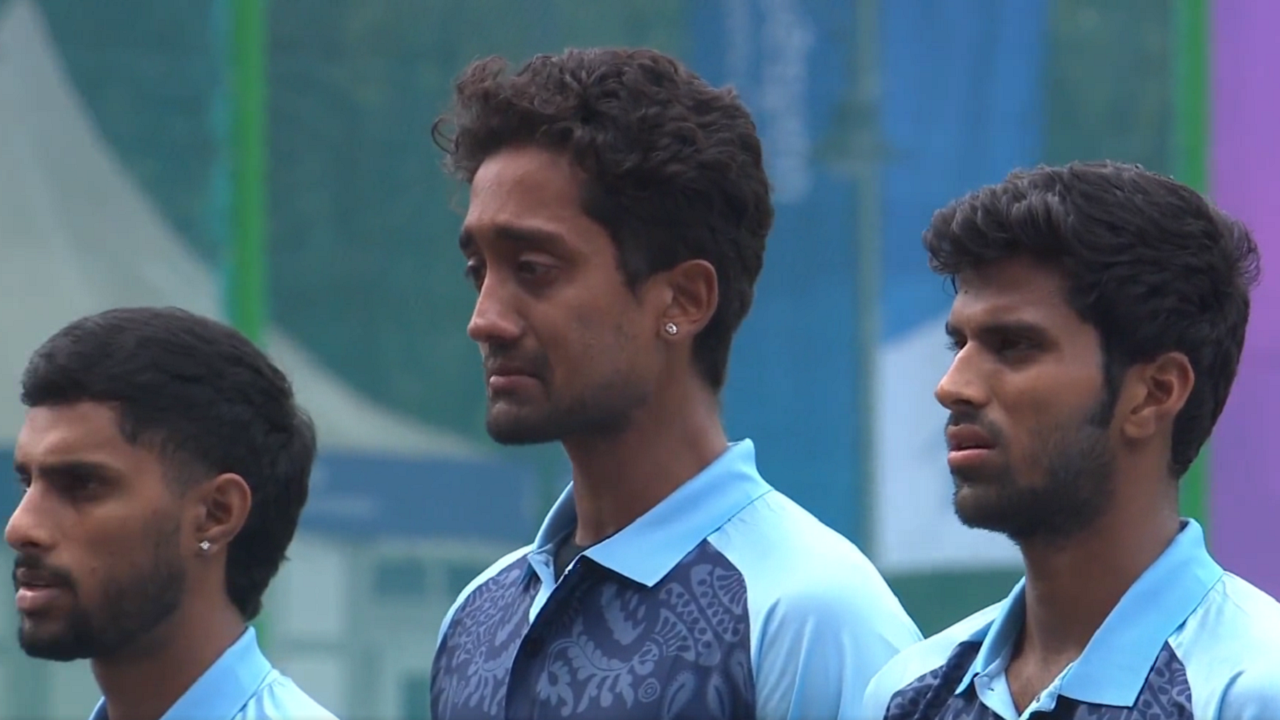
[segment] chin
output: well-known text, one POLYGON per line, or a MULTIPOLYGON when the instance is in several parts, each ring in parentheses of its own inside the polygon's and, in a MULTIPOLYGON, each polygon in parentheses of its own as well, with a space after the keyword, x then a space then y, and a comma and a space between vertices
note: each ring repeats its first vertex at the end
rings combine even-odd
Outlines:
POLYGON ((503 446, 521 446, 545 444, 559 441, 560 438, 542 434, 535 429, 503 427, 501 428, 489 428, 488 433, 492 440, 503 446))
POLYGON ((491 412, 486 420, 486 430, 490 437, 499 444, 509 446, 542 444, 559 441, 560 437, 552 424, 535 418, 517 417, 510 413, 497 413, 491 412))
POLYGON ((1020 546, 1034 542, 1059 541, 1070 538, 1077 530, 1076 526, 1064 521, 1052 512, 1043 511, 1038 507, 1019 502, 1020 498, 996 493, 974 493, 970 495, 957 491, 954 506, 956 516, 965 527, 1001 534, 1020 546))
POLYGON ((1024 519, 1011 504, 1008 498, 1002 497, 1000 493, 989 488, 980 488, 958 483, 953 500, 955 514, 962 524, 969 528, 1007 534, 1017 531, 1024 519))
POLYGON ((67 631, 58 634, 38 633, 28 629, 20 629, 18 639, 19 645, 25 654, 35 659, 59 662, 70 662, 92 658, 92 653, 67 631))

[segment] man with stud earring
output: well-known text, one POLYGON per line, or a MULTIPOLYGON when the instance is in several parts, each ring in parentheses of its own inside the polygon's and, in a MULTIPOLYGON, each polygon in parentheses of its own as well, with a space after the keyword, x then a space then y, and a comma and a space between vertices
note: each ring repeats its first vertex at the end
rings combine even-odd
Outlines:
POLYGON ((307 498, 317 439, 310 419, 297 405, 288 379, 259 349, 231 328, 175 308, 113 309, 72 322, 52 336, 32 355, 22 378, 22 400, 28 409, 15 449, 15 467, 24 493, 5 530, 6 541, 16 552, 14 572, 20 646, 31 657, 59 661, 88 659, 104 697, 92 713, 92 720, 151 720, 193 718, 205 720, 334 719, 264 658, 249 622, 261 611, 263 594, 281 564, 307 498))
POLYGON ((549 717, 774 720, 855 718, 868 679, 898 650, 919 639, 918 631, 875 568, 854 545, 767 484, 757 471, 751 440, 728 441, 717 398, 725 381, 731 339, 749 310, 774 213, 759 138, 747 109, 732 90, 713 88, 675 60, 654 51, 596 49, 536 57, 512 74, 498 57, 469 65, 456 83, 453 109, 433 129, 452 173, 471 188, 459 243, 477 299, 467 333, 480 346, 487 389, 487 431, 500 444, 562 443, 572 465, 572 480, 531 544, 501 559, 463 590, 441 628, 432 674, 432 717, 442 720, 549 717))

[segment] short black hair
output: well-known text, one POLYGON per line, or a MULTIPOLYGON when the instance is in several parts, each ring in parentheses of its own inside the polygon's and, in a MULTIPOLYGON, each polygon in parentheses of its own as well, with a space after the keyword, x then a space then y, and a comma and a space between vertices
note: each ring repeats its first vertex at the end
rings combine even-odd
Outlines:
POLYGON ((700 375, 717 392, 725 382, 731 339, 750 309, 774 215, 758 132, 749 112, 733 90, 714 88, 675 59, 649 49, 570 49, 559 55, 538 55, 510 75, 505 60, 492 56, 469 65, 455 83, 453 107, 432 126, 433 139, 446 153, 446 169, 467 184, 485 159, 502 150, 526 144, 566 154, 584 174, 583 212, 607 229, 617 249, 622 273, 633 290, 652 275, 693 259, 707 260, 717 272, 720 302, 710 322, 694 341, 695 360, 700 375))
POLYGON ((1259 251, 1247 228, 1221 211, 1190 187, 1136 165, 1102 161, 1014 171, 1001 183, 981 188, 936 212, 923 238, 932 269, 955 280, 957 274, 1009 258, 1026 257, 1059 269, 1065 277, 1070 307, 1098 332, 1104 356, 1104 374, 1113 409, 1121 378, 1128 368, 1172 351, 1185 354, 1195 374, 1194 385, 1174 424, 1169 472, 1179 479, 1196 458, 1226 404, 1242 352, 1250 310, 1250 293, 1260 277, 1259 251))
POLYGON ((122 436, 132 444, 153 447, 171 464, 166 470, 176 484, 232 472, 242 477, 252 491, 252 505, 245 524, 228 548, 227 589, 231 600, 247 621, 261 612, 263 594, 285 558, 308 495, 309 477, 316 453, 316 436, 312 420, 296 403, 290 381, 253 343, 231 327, 177 308, 138 307, 114 309, 76 320, 53 335, 33 354, 22 376, 22 403, 28 407, 57 406, 85 402, 109 403, 117 408, 122 436))

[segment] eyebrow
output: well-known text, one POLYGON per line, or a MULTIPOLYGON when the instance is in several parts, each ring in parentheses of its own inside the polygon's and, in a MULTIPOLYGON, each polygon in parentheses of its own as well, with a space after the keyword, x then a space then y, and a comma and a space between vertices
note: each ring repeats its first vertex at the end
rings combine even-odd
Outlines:
MULTIPOLYGON (((974 335, 1019 335, 1040 338, 1046 337, 1048 333, 1042 325, 1028 321, 1011 320, 984 324, 978 326, 974 335)), ((944 328, 947 336, 954 339, 966 335, 963 331, 949 321, 947 321, 944 328)))
MULTIPOLYGON (((60 480, 82 480, 87 478, 118 479, 122 474, 117 468, 108 464, 90 461, 71 460, 40 465, 41 474, 60 480)), ((20 461, 15 461, 14 467, 16 474, 29 478, 32 474, 30 465, 20 461)))
MULTIPOLYGON (((568 242, 562 234, 553 231, 509 225, 498 225, 491 230, 494 238, 507 244, 521 246, 529 246, 545 248, 564 248, 568 242)), ((475 236, 472 232, 464 229, 459 236, 459 249, 465 253, 473 251, 477 244, 475 236)))

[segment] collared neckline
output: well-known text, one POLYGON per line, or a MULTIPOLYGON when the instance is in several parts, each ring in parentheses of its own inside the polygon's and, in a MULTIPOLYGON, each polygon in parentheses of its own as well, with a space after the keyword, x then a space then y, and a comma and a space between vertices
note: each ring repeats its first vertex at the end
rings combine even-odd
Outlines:
MULTIPOLYGON (((254 628, 248 627, 245 631, 165 713, 160 720, 231 720, 256 693, 273 669, 259 647, 254 628)), ((89 720, 108 720, 105 699, 101 699, 89 720)))
MULTIPOLYGON (((1129 589, 1096 632, 1080 656, 1065 672, 1058 693, 1084 703, 1129 707, 1137 700, 1158 655, 1170 636, 1183 624, 1223 575, 1223 568, 1208 554, 1202 529, 1196 521, 1184 518, 1182 529, 1169 546, 1129 589)), ((1025 620, 1025 578, 1017 583, 991 624, 978 629, 970 639, 982 639, 983 644, 956 692, 962 693, 978 674, 993 667, 1014 643, 1025 620)))
MULTIPOLYGON (((645 586, 653 587, 694 548, 743 509, 773 489, 758 475, 752 440, 746 439, 731 444, 716 460, 635 521, 614 535, 585 550, 582 555, 645 586)), ((535 571, 535 563, 549 568, 558 543, 576 527, 577 519, 571 483, 551 509, 536 537, 530 559, 530 572, 535 571)))

